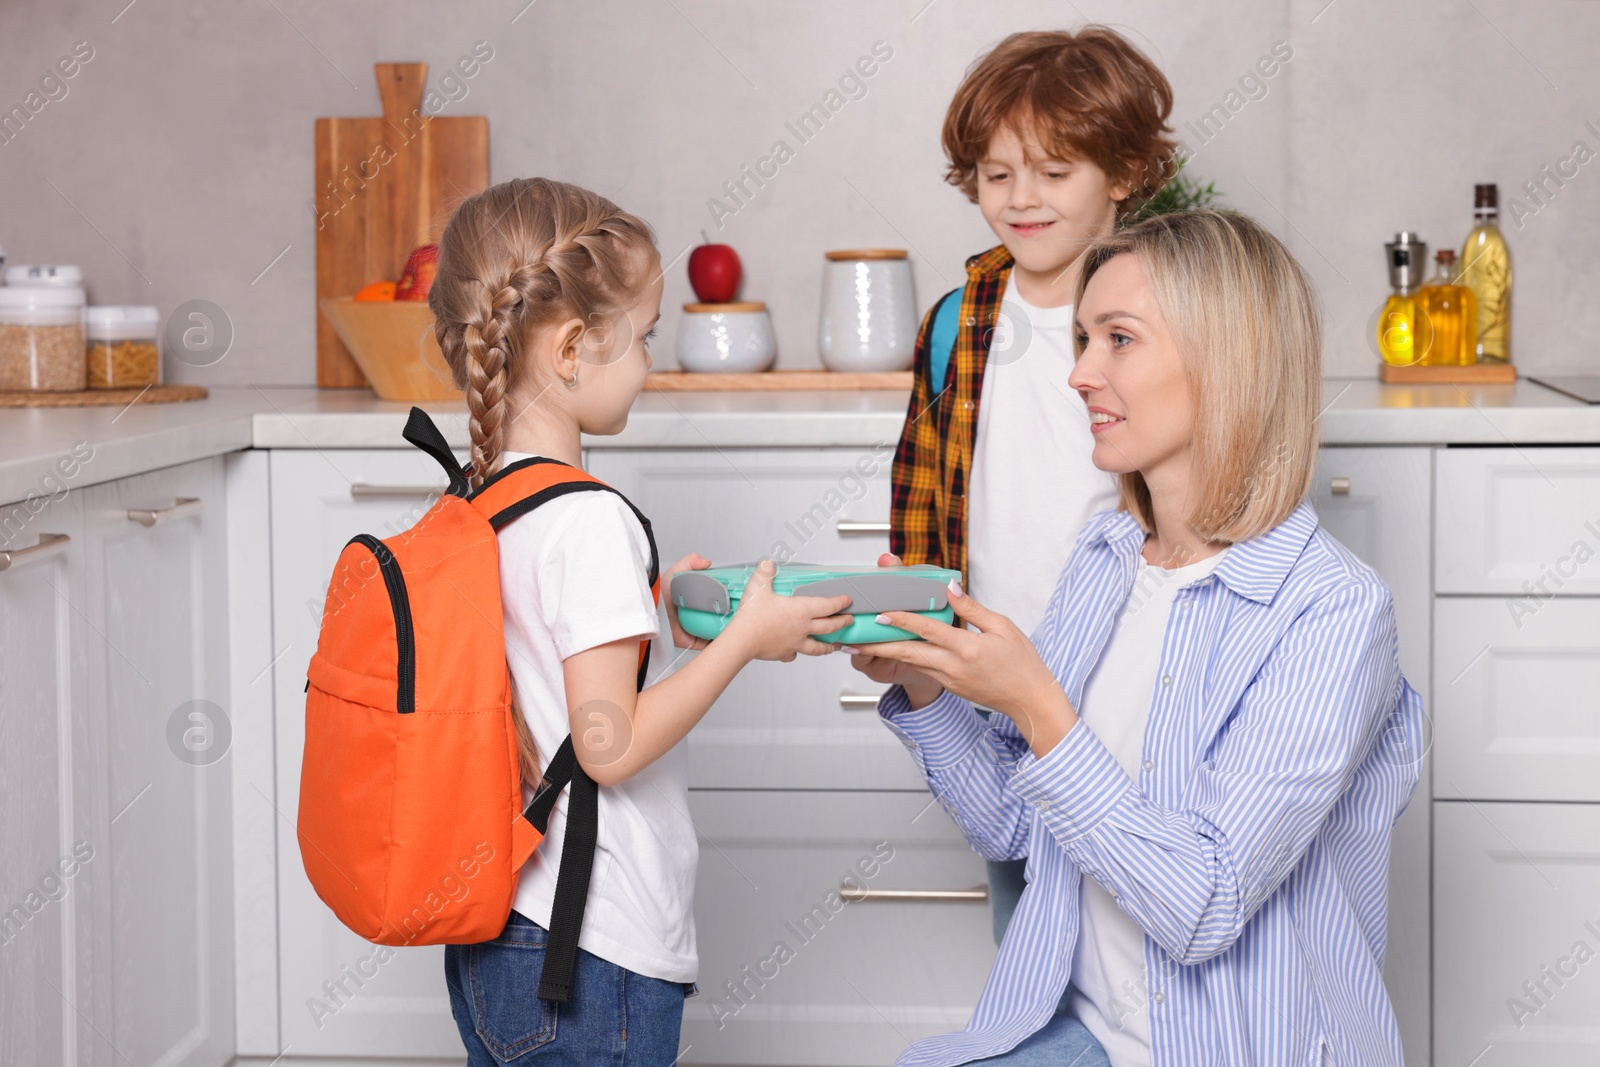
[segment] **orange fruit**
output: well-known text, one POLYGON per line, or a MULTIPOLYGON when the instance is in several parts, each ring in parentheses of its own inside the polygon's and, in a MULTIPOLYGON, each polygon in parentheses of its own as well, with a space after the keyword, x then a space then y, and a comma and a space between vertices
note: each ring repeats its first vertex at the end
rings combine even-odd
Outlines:
POLYGON ((392 281, 377 281, 369 284, 360 289, 354 296, 354 300, 360 302, 383 301, 391 301, 395 300, 396 282, 392 281))

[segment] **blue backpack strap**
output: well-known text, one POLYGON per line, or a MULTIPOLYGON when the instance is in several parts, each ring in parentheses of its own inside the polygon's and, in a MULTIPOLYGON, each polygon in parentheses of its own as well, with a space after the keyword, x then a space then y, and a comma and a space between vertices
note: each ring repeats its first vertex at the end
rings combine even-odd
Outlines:
POLYGON ((961 298, 964 288, 959 287, 942 297, 936 308, 929 338, 930 356, 930 374, 932 395, 936 397, 942 392, 949 362, 958 335, 961 298))

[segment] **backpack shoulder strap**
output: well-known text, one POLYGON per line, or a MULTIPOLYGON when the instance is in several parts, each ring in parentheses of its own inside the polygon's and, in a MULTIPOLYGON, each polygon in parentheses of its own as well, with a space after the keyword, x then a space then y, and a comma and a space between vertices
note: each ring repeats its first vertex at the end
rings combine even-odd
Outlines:
POLYGON ((960 309, 964 287, 958 287, 942 297, 936 308, 929 338, 930 356, 929 372, 933 396, 937 397, 943 390, 948 366, 958 334, 960 309))
POLYGON ((570 733, 563 741, 545 771, 540 787, 524 815, 543 836, 553 807, 563 788, 570 782, 571 791, 563 840, 563 848, 552 906, 545 958, 536 995, 541 999, 564 1003, 570 1002, 579 933, 585 911, 598 833, 598 786, 578 765, 570 733))

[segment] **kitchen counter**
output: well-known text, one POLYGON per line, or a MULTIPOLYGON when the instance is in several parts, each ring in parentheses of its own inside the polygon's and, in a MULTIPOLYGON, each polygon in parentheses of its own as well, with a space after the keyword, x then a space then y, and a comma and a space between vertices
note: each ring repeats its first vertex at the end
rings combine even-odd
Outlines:
MULTIPOLYGON (((244 448, 398 448, 410 403, 379 401, 369 390, 242 386, 213 388, 205 400, 155 405, 0 410, 0 503, 59 491, 60 485, 83 486, 244 448), (57 468, 78 447, 79 461, 57 468)), ((1374 379, 1325 379, 1321 439, 1328 445, 1477 445, 1600 444, 1600 405, 1588 405, 1525 379, 1509 386, 1385 385, 1374 379)), ((636 402, 626 430, 615 437, 585 437, 586 448, 868 447, 897 440, 908 400, 904 391, 723 393, 643 393, 636 402)), ((454 448, 467 447, 465 411, 460 404, 423 403, 454 448)))

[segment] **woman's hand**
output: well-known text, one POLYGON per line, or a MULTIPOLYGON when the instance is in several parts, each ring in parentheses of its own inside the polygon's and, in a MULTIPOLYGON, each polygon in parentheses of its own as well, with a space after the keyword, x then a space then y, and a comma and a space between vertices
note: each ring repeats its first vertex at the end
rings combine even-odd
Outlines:
MULTIPOLYGON (((907 663, 859 650, 870 646, 859 646, 850 658, 852 666, 873 681, 888 685, 899 684, 905 689, 914 709, 922 707, 937 698, 943 687, 926 674, 907 663)), ((901 560, 891 553, 883 553, 878 560, 878 567, 901 566, 901 560)))
POLYGON ((696 650, 705 648, 709 644, 708 640, 690 635, 681 627, 678 617, 677 608, 671 597, 670 590, 672 578, 677 574, 689 570, 702 570, 711 566, 713 562, 697 553, 691 553, 673 564, 661 578, 661 587, 666 593, 667 612, 674 644, 676 647, 696 650))
POLYGON ((734 639, 751 659, 792 661, 797 653, 822 656, 835 650, 835 645, 822 642, 811 636, 815 633, 831 633, 849 626, 854 616, 842 613, 852 598, 843 594, 830 597, 786 596, 775 593, 771 583, 778 567, 769 559, 760 562, 744 586, 737 610, 717 640, 734 639))
POLYGON ((955 626, 903 610, 878 615, 879 621, 910 631, 924 640, 862 643, 855 654, 893 661, 927 676, 934 682, 972 702, 1002 712, 1012 719, 1037 756, 1043 756, 1076 724, 1077 714, 1026 634, 1005 617, 982 606, 963 593, 956 582, 950 582, 949 602, 957 616, 955 626), (962 622, 973 624, 977 632, 964 629, 962 622))

